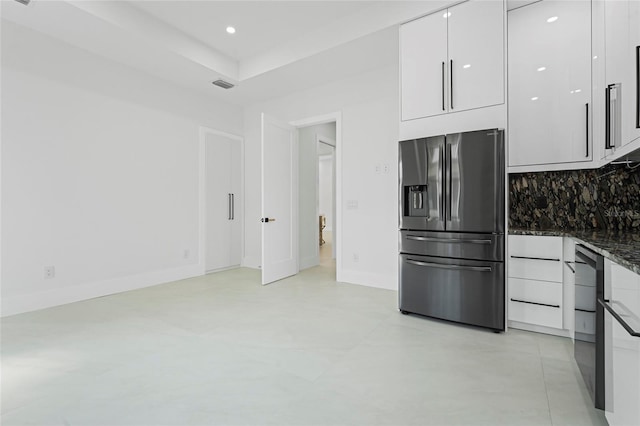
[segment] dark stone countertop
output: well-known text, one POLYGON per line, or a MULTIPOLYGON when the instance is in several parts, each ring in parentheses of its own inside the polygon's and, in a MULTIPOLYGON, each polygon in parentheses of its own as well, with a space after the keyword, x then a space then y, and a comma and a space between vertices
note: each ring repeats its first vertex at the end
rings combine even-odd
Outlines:
POLYGON ((509 230, 510 235, 560 236, 573 238, 576 242, 585 246, 622 266, 640 274, 640 232, 628 231, 618 231, 620 232, 602 230, 600 231, 587 230, 583 231, 577 230, 560 230, 556 229, 542 230, 520 229, 514 228, 509 230))

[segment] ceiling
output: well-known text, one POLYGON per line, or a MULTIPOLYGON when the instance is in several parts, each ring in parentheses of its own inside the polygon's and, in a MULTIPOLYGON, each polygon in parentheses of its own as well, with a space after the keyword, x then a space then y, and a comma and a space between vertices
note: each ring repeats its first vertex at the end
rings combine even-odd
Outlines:
POLYGON ((396 64, 398 59, 398 25, 456 2, 451 0, 391 1, 250 1, 183 0, 135 1, 32 0, 28 7, 14 1, 1 1, 2 19, 24 26, 181 86, 233 104, 244 105, 286 95, 294 91, 317 86, 370 70, 396 64), (210 83, 219 77, 237 86, 226 91, 210 83), (231 36, 224 31, 230 24, 238 31, 231 36))
POLYGON ((370 1, 187 1, 133 1, 132 5, 236 60, 241 61, 273 48, 312 30, 321 28, 332 21, 357 12, 375 3, 370 1), (233 26, 237 31, 232 36, 226 32, 226 26, 233 26))

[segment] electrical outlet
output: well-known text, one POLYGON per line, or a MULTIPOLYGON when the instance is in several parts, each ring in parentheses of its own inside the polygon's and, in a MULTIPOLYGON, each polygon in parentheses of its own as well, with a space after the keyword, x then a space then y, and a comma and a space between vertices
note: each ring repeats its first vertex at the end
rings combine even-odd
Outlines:
POLYGON ((53 266, 45 266, 44 269, 44 278, 47 279, 51 279, 55 277, 55 267, 53 266))
POLYGON ((386 174, 388 174, 390 170, 390 166, 389 163, 385 163, 383 166, 383 172, 386 174))
POLYGON ((184 249, 183 252, 183 259, 188 259, 190 256, 190 250, 188 249, 184 249))
POLYGON ((381 172, 381 165, 382 164, 378 163, 376 165, 375 163, 374 169, 374 173, 376 174, 380 174, 381 172))
POLYGON ((359 254, 357 253, 353 253, 353 258, 354 262, 357 262, 355 263, 359 262, 359 254))

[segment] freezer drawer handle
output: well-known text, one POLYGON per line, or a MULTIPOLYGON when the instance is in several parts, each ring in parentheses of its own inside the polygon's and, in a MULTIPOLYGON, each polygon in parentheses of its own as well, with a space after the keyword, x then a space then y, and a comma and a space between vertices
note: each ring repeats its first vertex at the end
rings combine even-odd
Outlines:
POLYGON ((536 305, 550 307, 556 308, 560 308, 560 305, 545 304, 545 303, 532 302, 518 299, 510 298, 511 301, 521 303, 536 305))
POLYGON ((640 331, 633 330, 633 329, 622 317, 622 316, 617 313, 611 305, 609 305, 610 300, 605 300, 598 298, 598 303, 606 309, 620 324, 630 335, 636 337, 640 337, 640 331))
POLYGON ((551 261, 555 261, 559 262, 561 260, 557 258, 547 258, 533 257, 521 256, 517 256, 511 255, 510 257, 514 259, 525 259, 534 260, 551 261))
POLYGON ((444 269, 459 270, 465 270, 481 272, 491 272, 493 267, 487 266, 480 266, 456 265, 451 265, 438 263, 426 262, 419 261, 411 259, 407 259, 407 263, 419 266, 432 267, 444 269))
POLYGON ((455 243, 461 243, 484 244, 492 244, 492 240, 484 239, 456 239, 452 238, 448 239, 443 238, 427 237, 412 235, 407 235, 406 239, 411 240, 432 242, 455 243))

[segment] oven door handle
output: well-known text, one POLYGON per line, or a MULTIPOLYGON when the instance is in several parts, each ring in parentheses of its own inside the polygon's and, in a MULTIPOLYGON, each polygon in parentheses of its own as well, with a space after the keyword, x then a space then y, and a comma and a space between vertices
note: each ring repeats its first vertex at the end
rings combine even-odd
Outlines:
POLYGON ((617 313, 613 307, 609 304, 610 300, 605 300, 598 298, 597 300, 599 304, 605 308, 620 324, 630 335, 636 337, 640 337, 640 331, 635 330, 623 319, 621 315, 617 313))
POLYGON ((407 259, 406 262, 417 266, 431 267, 443 269, 458 270, 466 270, 480 272, 492 272, 492 266, 480 266, 458 265, 453 265, 430 262, 419 261, 411 259, 407 259))
POLYGON ((451 238, 449 239, 445 238, 427 237, 412 235, 407 235, 406 239, 410 240, 430 242, 455 243, 461 243, 484 244, 488 244, 488 245, 492 244, 492 240, 488 239, 459 239, 451 238))

